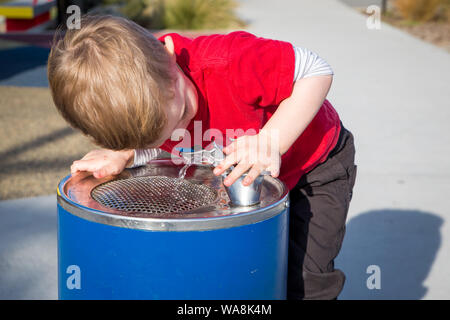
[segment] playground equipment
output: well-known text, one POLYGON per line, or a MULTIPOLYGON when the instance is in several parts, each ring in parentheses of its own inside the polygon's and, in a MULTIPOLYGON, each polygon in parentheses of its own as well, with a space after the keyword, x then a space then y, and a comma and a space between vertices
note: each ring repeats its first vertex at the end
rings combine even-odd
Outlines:
POLYGON ((11 0, 13 1, 2 3, 0 5, 0 16, 4 16, 0 21, 3 21, 3 27, 1 28, 5 32, 41 30, 48 26, 57 16, 56 0, 11 0))

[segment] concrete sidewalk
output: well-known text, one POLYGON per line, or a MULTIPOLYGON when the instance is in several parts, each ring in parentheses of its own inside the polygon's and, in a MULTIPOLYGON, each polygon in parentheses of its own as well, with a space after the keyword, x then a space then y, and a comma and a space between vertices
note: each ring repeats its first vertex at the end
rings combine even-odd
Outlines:
POLYGON ((52 196, 0 201, 0 300, 7 299, 57 299, 57 241, 56 195, 52 196))
MULTIPOLYGON (((366 18, 336 0, 282 0, 274 1, 242 0, 239 11, 242 17, 250 22, 249 31, 261 36, 289 41, 317 52, 330 63, 335 72, 334 82, 329 98, 341 116, 344 125, 354 133, 357 150, 358 175, 348 219, 347 236, 335 265, 347 274, 347 282, 339 299, 450 299, 450 201, 447 194, 450 189, 450 162, 446 160, 450 152, 449 106, 450 96, 450 55, 443 50, 384 24, 380 30, 369 30, 366 26, 366 18), (379 266, 381 273, 381 289, 368 289, 366 282, 369 277, 368 266, 379 266)), ((56 200, 52 197, 35 198, 0 202, 0 298, 56 298, 56 200)))
POLYGON ((366 28, 366 17, 336 0, 288 0, 272 1, 244 0, 240 9, 241 15, 251 23, 249 30, 261 36, 289 41, 317 52, 331 64, 335 73, 334 82, 329 98, 339 113, 345 126, 354 133, 357 150, 358 175, 348 219, 347 237, 335 265, 347 273, 347 281, 340 299, 450 299, 450 201, 447 194, 450 189, 450 163, 447 159, 450 154, 449 104, 450 98, 450 55, 443 50, 384 24, 379 31, 366 28), (378 265, 381 271, 381 289, 369 290, 366 285, 369 265, 378 265))

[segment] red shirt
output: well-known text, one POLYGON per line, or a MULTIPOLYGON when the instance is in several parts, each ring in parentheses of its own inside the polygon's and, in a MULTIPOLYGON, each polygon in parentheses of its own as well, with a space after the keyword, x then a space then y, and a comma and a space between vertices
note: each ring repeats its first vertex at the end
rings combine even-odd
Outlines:
MULTIPOLYGON (((192 138, 194 137, 194 121, 201 121, 202 134, 208 129, 218 129, 223 135, 224 142, 227 129, 243 129, 239 136, 249 129, 260 130, 276 110, 278 105, 292 94, 295 68, 295 55, 292 45, 287 42, 260 38, 246 32, 240 31, 225 35, 221 34, 202 36, 192 39, 173 33, 160 37, 160 41, 164 41, 165 36, 170 35, 174 43, 177 63, 186 75, 196 85, 198 96, 198 112, 187 128, 192 138)), ((313 120, 282 158, 279 180, 283 181, 291 190, 302 176, 324 161, 337 142, 340 130, 340 121, 337 113, 330 103, 326 100, 313 120)), ((180 142, 167 140, 160 148, 172 153, 176 145, 180 146, 180 142)), ((184 141, 183 147, 194 145, 194 141, 184 141)), ((202 147, 206 147, 211 141, 202 139, 202 147)))

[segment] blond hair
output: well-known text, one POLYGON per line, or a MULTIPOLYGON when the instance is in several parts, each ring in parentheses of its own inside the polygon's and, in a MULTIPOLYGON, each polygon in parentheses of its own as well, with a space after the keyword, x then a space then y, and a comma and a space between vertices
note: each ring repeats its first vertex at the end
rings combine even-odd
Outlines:
POLYGON ((81 30, 68 30, 62 40, 56 35, 48 60, 48 78, 53 100, 58 110, 70 125, 80 130, 85 134, 93 138, 94 142, 103 147, 114 150, 137 148, 144 148, 158 139, 161 132, 167 122, 164 106, 166 102, 173 98, 173 90, 174 76, 171 68, 170 57, 163 45, 147 30, 124 18, 109 16, 84 16, 81 20, 81 30))

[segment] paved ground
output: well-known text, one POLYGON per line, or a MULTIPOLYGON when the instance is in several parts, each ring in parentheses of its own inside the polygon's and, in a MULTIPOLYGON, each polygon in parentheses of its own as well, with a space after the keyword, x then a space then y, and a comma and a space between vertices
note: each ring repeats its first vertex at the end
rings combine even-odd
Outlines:
MULTIPOLYGON (((450 163, 445 159, 449 155, 450 133, 447 121, 450 117, 449 98, 450 73, 450 56, 447 52, 383 24, 381 30, 369 30, 366 26, 366 18, 335 0, 284 0, 272 1, 242 0, 239 12, 250 24, 249 30, 259 35, 288 41, 312 49, 328 60, 335 72, 334 84, 329 96, 341 116, 344 124, 355 134, 359 172, 348 220, 347 236, 335 265, 347 273, 347 281, 340 299, 450 299, 450 223, 448 192, 450 188, 450 163), (381 273, 381 288, 369 290, 366 285, 368 266, 379 266, 381 273)), ((56 298, 55 197, 41 197, 30 199, 0 202, 0 298, 56 298)))
POLYGON ((450 70, 450 54, 440 49, 384 24, 380 30, 369 30, 366 26, 366 18, 336 0, 323 0, 319 1, 297 0, 266 1, 263 6, 258 0, 244 0, 240 13, 251 22, 250 30, 260 35, 290 41, 318 52, 331 64, 335 72, 334 84, 329 97, 340 114, 345 125, 355 134, 359 172, 352 204, 348 219, 347 235, 336 265, 347 273, 347 280, 341 299, 379 298, 450 299, 450 294, 450 217, 448 193, 450 189, 450 162, 445 159, 449 156, 450 135, 449 124, 450 74, 443 70, 450 70), (366 285, 367 269, 371 265, 378 265, 381 270, 381 289, 369 290, 366 285))
POLYGON ((51 196, 13 200, 0 201, 0 299, 57 299, 57 248, 56 237, 57 233, 56 220, 56 195, 51 196))
POLYGON ((0 189, 0 200, 50 194, 54 193, 56 185, 60 179, 66 175, 73 160, 81 157, 95 146, 87 138, 69 127, 58 113, 53 104, 48 88, 36 88, 0 86, 0 138, 0 189))
POLYGON ((382 1, 384 0, 339 0, 342 1, 342 2, 351 6, 360 7, 362 8, 367 7, 371 5, 376 5, 380 7, 382 6, 382 1))

